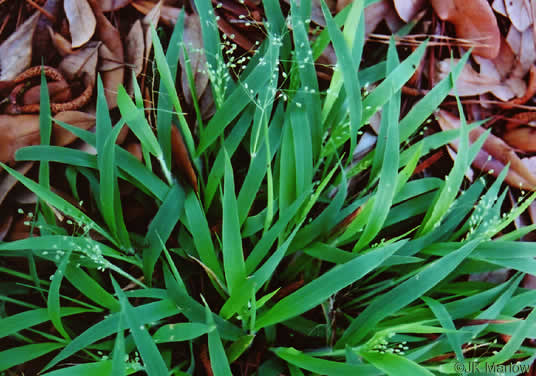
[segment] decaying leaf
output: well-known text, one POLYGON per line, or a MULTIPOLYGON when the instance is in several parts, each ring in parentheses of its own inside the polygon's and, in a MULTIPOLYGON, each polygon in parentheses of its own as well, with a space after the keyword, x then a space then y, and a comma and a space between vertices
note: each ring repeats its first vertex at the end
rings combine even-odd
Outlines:
POLYGON ((150 29, 151 25, 155 28, 157 27, 159 22, 162 4, 162 0, 160 0, 142 20, 142 24, 145 36, 145 53, 143 65, 142 72, 146 72, 147 66, 149 59, 152 47, 152 37, 150 29))
MULTIPOLYGON (((0 146, 0 162, 7 163, 13 162, 15 153, 18 149, 26 146, 37 145, 40 143, 40 138, 39 115, 0 115, 0 146)), ((95 117, 87 113, 75 111, 65 111, 56 115, 55 118, 62 121, 77 127, 85 129, 91 128, 95 123, 95 117)), ((55 145, 64 146, 74 141, 77 137, 54 123, 53 128, 53 140, 55 145)))
POLYGON ((172 128, 171 137, 173 161, 181 173, 184 174, 188 181, 196 192, 198 191, 198 186, 196 174, 193 167, 187 150, 180 132, 175 126, 170 127, 172 128))
POLYGON ((401 19, 407 22, 411 21, 416 15, 420 10, 422 10, 425 4, 425 0, 394 0, 394 5, 397 12, 401 19))
POLYGON ((131 28, 126 38, 125 42, 126 56, 126 60, 130 67, 134 72, 137 77, 142 72, 144 57, 144 46, 143 31, 140 19, 136 21, 131 28))
POLYGON ((50 27, 48 27, 48 31, 53 45, 54 47, 62 57, 73 53, 72 46, 70 42, 66 39, 59 33, 57 33, 50 27))
POLYGON ((103 12, 106 12, 115 11, 128 5, 132 0, 101 0, 101 5, 103 12))
MULTIPOLYGON (((160 21, 169 26, 173 26, 176 22, 179 15, 182 10, 179 8, 174 7, 165 5, 162 5, 160 11, 160 21)), ((150 1, 144 0, 136 0, 132 2, 132 6, 140 12, 145 15, 149 14, 156 5, 155 3, 150 1)))
POLYGON ((39 12, 37 12, 29 18, 6 40, 0 45, 0 81, 5 81, 12 80, 19 74, 25 70, 30 66, 32 57, 32 39, 34 31, 36 27, 39 16, 39 12))
POLYGON ((81 78, 85 73, 93 83, 95 81, 99 47, 100 42, 90 42, 83 48, 77 50, 63 59, 58 67, 70 81, 79 78, 81 78))
MULTIPOLYGON (((470 64, 466 64, 456 82, 456 93, 461 96, 467 96, 478 95, 490 92, 500 99, 506 101, 514 97, 520 97, 525 94, 527 87, 523 77, 524 75, 520 68, 515 56, 508 45, 503 41, 501 44, 500 52, 494 60, 475 57, 475 59, 480 65, 480 72, 475 71, 470 64)), ((459 60, 457 59, 452 60, 446 59, 438 63, 437 75, 436 79, 439 80, 447 76, 451 69, 459 60)), ((454 94, 454 89, 451 94, 454 94)))
POLYGON ((115 69, 107 70, 101 73, 106 99, 110 109, 117 107, 117 89, 120 84, 123 84, 124 78, 124 52, 120 34, 118 30, 113 26, 103 14, 100 4, 97 0, 89 0, 97 21, 96 32, 98 38, 102 43, 99 49, 100 65, 104 61, 119 63, 115 69))
MULTIPOLYGON (((86 130, 92 128, 96 122, 96 117, 85 112, 75 111, 65 111, 57 114, 54 118, 55 119, 79 128, 86 130)), ((60 146, 64 146, 69 144, 76 140, 76 137, 73 133, 54 123, 53 124, 53 144, 60 146)))
MULTIPOLYGON (((385 0, 381 0, 374 3, 365 8, 364 14, 365 24, 365 33, 368 34, 372 33, 376 28, 380 22, 384 20, 391 31, 395 31, 399 29, 401 25, 400 19, 389 1, 385 0)), ((351 1, 347 2, 350 3, 351 1)))
POLYGON ((506 0, 504 3, 509 18, 515 28, 520 32, 525 31, 532 23, 532 15, 530 1, 528 0, 506 0))
POLYGON ((518 70, 518 76, 524 76, 536 61, 535 41, 532 29, 528 28, 524 32, 519 32, 515 27, 511 26, 508 33, 506 40, 516 58, 517 62, 516 70, 518 70))
POLYGON ((36 145, 40 143, 39 124, 39 115, 0 115, 0 145, 3 145, 0 149, 0 162, 7 163, 13 163, 15 151, 24 146, 36 145))
MULTIPOLYGON (((17 184, 18 180, 10 174, 5 174, 0 181, 0 205, 1 205, 13 187, 17 184)), ((34 162, 25 162, 15 168, 20 173, 24 175, 29 171, 34 164, 34 162)))
MULTIPOLYGON (((497 177, 506 165, 510 162, 510 166, 505 181, 513 187, 531 190, 536 190, 536 176, 517 155, 514 149, 497 136, 490 134, 487 138, 472 164, 476 168, 497 177)), ((436 115, 436 119, 443 130, 459 129, 460 125, 460 120, 453 115, 441 109, 436 115)), ((471 143, 475 142, 486 130, 479 126, 470 132, 469 137, 471 143)), ((458 151, 459 139, 451 143, 454 149, 458 151)))
POLYGON ((5 237, 8 233, 13 223, 13 215, 8 215, 8 216, 4 218, 0 218, 1 221, 0 226, 0 241, 3 241, 5 237))
POLYGON ((86 0, 72 0, 68 1, 64 1, 64 8, 66 16, 69 22, 69 26, 73 48, 80 47, 89 41, 95 33, 96 25, 96 19, 90 6, 86 0))
POLYGON ((471 41, 474 45, 473 54, 492 59, 496 57, 499 52, 500 46, 500 32, 496 18, 489 4, 486 0, 430 0, 439 18, 445 21, 451 22, 455 26, 457 37, 471 41))
MULTIPOLYGON (((194 80, 196 94, 198 99, 202 96, 208 85, 209 79, 206 70, 206 59, 203 48, 203 42, 199 17, 195 14, 185 16, 184 26, 183 39, 194 80)), ((185 58, 183 53, 180 54, 181 76, 181 83, 186 102, 189 104, 193 104, 190 87, 187 76, 186 69, 185 58)))
MULTIPOLYGON (((47 83, 49 93, 50 101, 53 102, 66 102, 71 100, 72 95, 70 87, 68 83, 64 80, 60 81, 47 83)), ((35 85, 35 86, 25 91, 22 97, 22 105, 26 105, 35 104, 40 102, 40 85, 35 85)))

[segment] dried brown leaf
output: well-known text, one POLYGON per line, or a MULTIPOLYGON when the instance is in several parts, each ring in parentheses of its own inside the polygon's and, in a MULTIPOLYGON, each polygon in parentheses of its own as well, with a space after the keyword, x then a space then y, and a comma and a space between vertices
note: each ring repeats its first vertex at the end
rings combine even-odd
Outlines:
MULTIPOLYGON (((513 187, 534 190, 536 190, 536 177, 517 155, 514 149, 497 136, 490 134, 487 138, 472 164, 475 168, 493 175, 497 177, 506 165, 510 162, 510 166, 505 181, 513 187)), ((436 119, 443 130, 459 129, 460 125, 460 120, 453 115, 441 109, 437 114, 436 119)), ((475 142, 486 130, 479 126, 470 132, 469 137, 471 143, 475 142)), ((454 149, 458 150, 459 140, 455 140, 451 144, 454 149)))
MULTIPOLYGON (((179 15, 182 10, 180 8, 164 5, 162 5, 160 11, 160 21, 169 26, 173 26, 176 22, 179 15)), ((132 2, 132 6, 140 12, 145 15, 149 14, 156 4, 153 2, 145 0, 136 0, 132 2)))
POLYGON ((473 54, 492 59, 496 57, 499 52, 500 46, 500 32, 496 18, 489 4, 486 0, 430 0, 439 18, 445 21, 451 22, 455 26, 457 37, 469 40, 473 42, 475 46, 473 50, 473 54))
MULTIPOLYGON (((3 241, 5 237, 11 228, 13 221, 13 215, 9 215, 5 218, 4 218, 0 224, 0 241, 3 241)), ((1 204, 1 200, 0 202, 1 204)))
POLYGON ((517 74, 520 78, 525 75, 536 61, 536 55, 533 29, 528 28, 523 32, 519 32, 515 27, 511 26, 508 33, 506 40, 516 58, 516 66, 517 74))
POLYGON ((5 81, 12 80, 19 74, 25 70, 30 66, 32 57, 32 39, 39 17, 39 12, 37 12, 29 18, 7 39, 0 45, 0 81, 5 81))
POLYGON ((86 0, 70 0, 68 1, 64 1, 64 11, 69 22, 69 26, 73 48, 80 47, 89 41, 95 33, 96 25, 96 19, 90 6, 86 0))
MULTIPOLYGON (((465 65, 456 82, 456 88, 452 90, 451 95, 456 93, 460 96, 469 96, 478 95, 490 92, 500 99, 506 101, 514 97, 518 97, 523 96, 526 91, 527 85, 517 72, 510 70, 515 68, 511 63, 516 61, 503 59, 500 56, 494 60, 480 58, 476 60, 480 63, 480 72, 476 72, 469 63, 465 65)), ((438 81, 446 77, 450 73, 451 69, 459 60, 458 59, 438 61, 437 75, 436 80, 438 81)))
POLYGON ((127 36, 125 41, 126 57, 126 61, 137 76, 142 72, 144 57, 144 46, 143 31, 140 19, 136 21, 131 28, 127 36))
POLYGON ((36 145, 40 143, 39 123, 39 115, 0 115, 0 146, 0 162, 7 163, 13 162, 15 153, 19 148, 32 145, 36 145))
POLYGON ((532 23, 532 15, 530 2, 527 0, 508 0, 504 2, 507 14, 514 27, 520 32, 525 31, 532 23))
POLYGON ((407 22, 411 21, 417 14, 421 10, 422 10, 425 4, 425 0, 394 0, 394 5, 397 12, 401 19, 407 22))
POLYGON ((99 40, 103 42, 99 50, 99 55, 100 65, 104 61, 112 62, 121 64, 114 69, 105 71, 101 73, 106 99, 110 109, 117 107, 117 89, 120 84, 123 84, 124 78, 124 50, 119 31, 115 28, 103 14, 100 4, 97 0, 88 0, 94 12, 97 21, 96 34, 99 40))
MULTIPOLYGON (((76 111, 65 111, 57 114, 54 118, 55 119, 79 128, 86 130, 90 129, 95 125, 96 119, 93 115, 84 112, 76 111)), ((73 133, 54 123, 53 126, 53 141, 55 145, 64 146, 70 144, 78 138, 73 133)))
POLYGON ((101 0, 101 5, 103 12, 106 12, 115 11, 128 5, 132 0, 101 0))
MULTIPOLYGON (((0 206, 8 194, 16 184, 17 184, 18 180, 10 174, 5 174, 0 182, 0 206)), ((34 162, 25 162, 15 168, 20 173, 24 175, 29 171, 34 164, 34 162)))
MULTIPOLYGON (((386 0, 381 0, 374 3, 365 8, 364 14, 365 24, 365 32, 367 35, 371 33, 375 30, 379 23, 385 20, 387 25, 391 31, 396 31, 401 25, 399 17, 390 2, 386 0)), ((339 9, 339 4, 336 8, 339 9)), ((350 1, 346 3, 350 3, 350 1)))
MULTIPOLYGON (((47 83, 49 93, 50 101, 53 102, 67 102, 71 99, 72 93, 69 84, 64 80, 60 81, 47 83)), ((27 90, 24 94, 22 98, 22 104, 25 105, 35 104, 40 102, 40 85, 35 85, 35 86, 27 90)))
POLYGON ((73 53, 71 42, 70 42, 66 39, 59 33, 54 32, 54 30, 50 27, 47 28, 47 29, 49 33, 52 43, 55 48, 61 56, 65 56, 73 53))
POLYGON ((173 160, 175 164, 181 173, 185 175, 191 185, 196 192, 198 191, 198 187, 196 174, 191 162, 191 160, 185 145, 181 133, 174 125, 170 128, 172 129, 171 135, 172 149, 173 160))
POLYGON ((100 42, 90 42, 84 47, 65 57, 60 63, 59 68, 66 77, 70 80, 81 78, 84 74, 88 75, 91 82, 95 82, 99 48, 100 42))
MULTIPOLYGON (((201 27, 199 18, 196 14, 186 15, 184 23, 183 41, 187 52, 194 81, 196 94, 198 99, 202 96, 208 85, 209 79, 206 70, 206 58, 204 53, 201 27)), ((186 102, 189 104, 193 104, 192 96, 186 72, 186 68, 184 54, 180 53, 181 77, 181 83, 186 102)))

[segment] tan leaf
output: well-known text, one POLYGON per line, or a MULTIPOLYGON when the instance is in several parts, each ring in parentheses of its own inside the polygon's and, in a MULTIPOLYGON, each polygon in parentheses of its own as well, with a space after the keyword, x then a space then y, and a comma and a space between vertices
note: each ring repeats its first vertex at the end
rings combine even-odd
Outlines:
POLYGON ((401 23, 399 18, 392 6, 390 1, 385 0, 380 1, 376 2, 365 8, 364 14, 365 18, 365 33, 368 34, 372 33, 379 23, 385 20, 387 25, 391 31, 398 30, 401 23))
POLYGON ((66 16, 69 22, 69 26, 73 48, 80 47, 89 41, 95 33, 96 25, 96 19, 90 6, 86 0, 68 0, 64 2, 64 8, 66 16))
POLYGON ((523 32, 519 32, 515 27, 511 26, 508 33, 506 40, 512 51, 516 57, 517 63, 518 75, 521 77, 525 75, 536 61, 536 53, 534 39, 534 34, 532 29, 528 28, 523 32))
POLYGON ((101 5, 103 12, 106 12, 115 11, 128 5, 132 0, 101 0, 101 5))
MULTIPOLYGON (((479 57, 474 58, 480 65, 480 72, 475 71, 470 64, 466 64, 456 82, 456 90, 451 91, 451 96, 456 92, 461 96, 467 96, 478 95, 490 92, 500 99, 506 101, 514 97, 520 97, 525 94, 527 87, 515 56, 508 45, 503 41, 501 44, 500 52, 496 58, 492 60, 479 57)), ((437 72, 437 80, 445 78, 452 68, 459 60, 457 59, 447 59, 439 62, 437 72)))
MULTIPOLYGON (((160 11, 160 21, 169 26, 173 26, 176 22, 179 15, 182 10, 179 8, 174 7, 165 5, 162 5, 160 11)), ((145 0, 136 0, 131 4, 135 8, 140 12, 145 15, 149 14, 156 4, 153 2, 145 0)))
POLYGON ((131 28, 127 36, 125 41, 126 57, 126 61, 137 76, 142 72, 144 57, 144 46, 143 31, 140 19, 136 21, 131 28))
POLYGON ((65 56, 70 54, 73 53, 71 42, 70 42, 66 39, 60 34, 55 32, 54 31, 51 27, 47 27, 53 45, 58 52, 61 56, 65 56))
MULTIPOLYGON (((10 174, 5 174, 0 182, 0 206, 8 194, 16 184, 17 184, 18 180, 10 174)), ((34 164, 34 162, 25 162, 15 168, 20 173, 24 175, 29 171, 34 164)))
MULTIPOLYGON (((5 218, 4 218, 0 224, 0 241, 3 241, 5 237, 8 233, 11 228, 11 226, 13 222, 13 215, 9 215, 5 218)), ((1 200, 0 202, 1 204, 1 200)))
POLYGON ((36 27, 39 16, 39 12, 37 12, 29 18, 13 33, 0 46, 0 81, 5 81, 12 80, 30 66, 32 57, 32 39, 34 31, 36 27))
POLYGON ((532 15, 530 2, 527 0, 506 0, 505 5, 508 16, 513 25, 518 31, 522 32, 526 30, 532 23, 532 15))
POLYGON ((185 145, 181 134, 179 130, 172 124, 171 131, 172 129, 171 135, 172 151, 173 159, 177 167, 181 173, 185 175, 191 185, 196 192, 198 191, 198 187, 196 174, 192 165, 191 160, 185 145))
MULTIPOLYGON (((95 116, 89 114, 84 112, 76 111, 65 111, 57 114, 54 119, 58 120, 81 129, 87 130, 91 128, 95 125, 96 120, 95 116)), ((74 134, 55 123, 53 123, 53 141, 55 145, 62 146, 68 145, 77 139, 77 138, 74 134)))
MULTIPOLYGON (((60 81, 52 82, 47 83, 49 93, 50 101, 53 102, 66 102, 70 100, 72 95, 70 87, 68 83, 64 80, 60 81)), ((25 91, 22 100, 22 105, 36 104, 40 102, 40 85, 36 85, 31 88, 25 91)))
MULTIPOLYGON (((495 93, 501 100, 507 100, 513 97, 514 93, 506 87, 503 87, 500 76, 497 72, 490 71, 488 74, 476 72, 469 64, 466 64, 457 79, 455 88, 451 91, 450 95, 471 96, 491 92, 495 93)), ((451 67, 458 63, 459 59, 448 59, 439 62, 437 73, 438 77, 435 79, 438 81, 446 77, 451 72, 451 67)))
POLYGON ((394 0, 394 5, 397 12, 401 19, 407 22, 411 21, 416 15, 425 5, 425 0, 394 0))
POLYGON ((65 57, 60 63, 59 68, 69 80, 80 78, 86 73, 91 81, 91 83, 95 81, 99 47, 100 42, 90 42, 84 47, 65 57))
POLYGON ((469 40, 473 42, 475 46, 473 50, 473 54, 492 59, 496 57, 499 52, 500 46, 500 32, 496 18, 489 4, 486 0, 430 0, 439 18, 445 21, 451 22, 455 26, 457 37, 469 40))
POLYGON ((492 4, 492 8, 498 13, 508 18, 506 8, 504 2, 504 0, 494 0, 492 4))
POLYGON ((0 162, 7 163, 13 162, 15 151, 24 146, 36 145, 40 143, 39 124, 39 115, 0 115, 0 145, 3 145, 0 149, 0 162))
MULTIPOLYGON (((147 64, 151 52, 152 46, 152 36, 150 30, 151 24, 155 29, 158 25, 161 11, 162 4, 162 0, 160 0, 143 19, 142 22, 143 28, 145 32, 145 65, 147 64)), ((145 71, 145 66, 142 70, 145 71)))
MULTIPOLYGON (((476 168, 497 177, 506 165, 510 162, 510 166, 505 181, 513 187, 534 190, 536 190, 536 177, 516 154, 514 149, 497 136, 490 134, 487 138, 472 164, 476 168)), ((460 120, 453 115, 441 109, 435 116, 442 130, 460 129, 460 120)), ((469 135, 470 143, 474 142, 486 131, 483 127, 478 127, 471 131, 469 135)), ((457 151, 459 144, 459 138, 451 143, 452 147, 457 151)))
MULTIPOLYGON (((184 25, 183 40, 188 56, 195 86, 196 94, 198 99, 202 96, 208 85, 209 78, 206 72, 206 58, 204 53, 203 44, 200 21, 198 16, 196 14, 192 14, 185 17, 184 25)), ((180 53, 181 77, 181 82, 186 102, 190 104, 193 104, 192 96, 186 72, 186 68, 184 54, 180 53)))
POLYGON ((106 99, 110 109, 117 107, 117 89, 120 84, 123 84, 124 78, 124 52, 120 34, 118 30, 113 26, 103 14, 100 4, 97 0, 88 0, 94 12, 97 21, 96 32, 97 36, 103 43, 99 50, 99 57, 101 61, 104 60, 119 63, 116 69, 105 71, 101 73, 106 99), (111 55, 105 55, 107 51, 111 55), (106 45, 106 50, 102 47, 106 45))

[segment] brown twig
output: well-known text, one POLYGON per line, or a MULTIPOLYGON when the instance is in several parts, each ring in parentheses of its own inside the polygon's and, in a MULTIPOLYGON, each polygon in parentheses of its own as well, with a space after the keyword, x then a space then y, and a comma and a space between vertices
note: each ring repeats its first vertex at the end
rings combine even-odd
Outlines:
POLYGON ((43 8, 38 4, 31 0, 26 0, 26 2, 36 9, 42 14, 46 17, 53 23, 55 22, 55 17, 49 12, 43 8))

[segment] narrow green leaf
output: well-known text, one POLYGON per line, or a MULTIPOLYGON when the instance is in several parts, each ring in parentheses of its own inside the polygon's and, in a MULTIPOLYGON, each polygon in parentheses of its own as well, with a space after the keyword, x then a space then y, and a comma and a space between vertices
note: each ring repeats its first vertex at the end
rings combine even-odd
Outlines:
POLYGON ((261 315, 257 321, 256 326, 257 330, 267 326, 272 325, 299 315, 311 309, 320 304, 337 292, 358 280, 382 263, 399 249, 405 242, 401 241, 381 248, 378 248, 344 264, 336 266, 329 271, 280 301, 267 312, 261 315))

